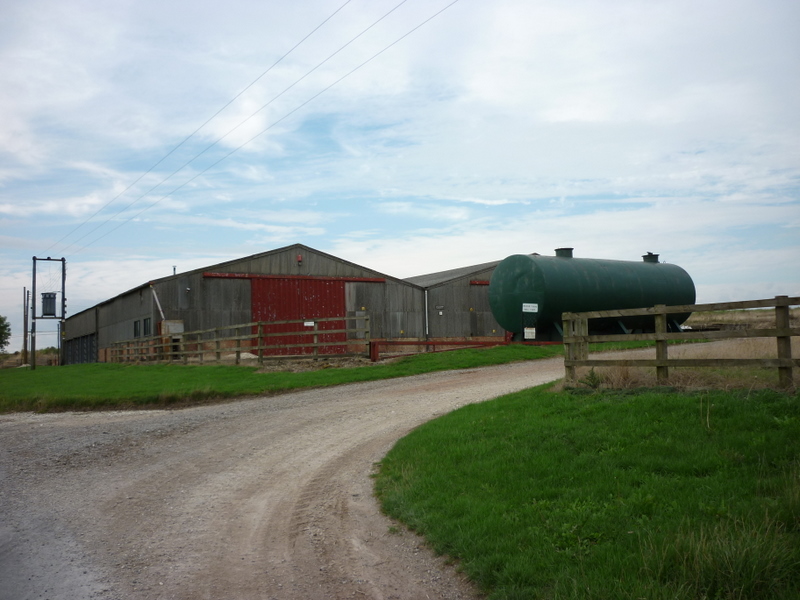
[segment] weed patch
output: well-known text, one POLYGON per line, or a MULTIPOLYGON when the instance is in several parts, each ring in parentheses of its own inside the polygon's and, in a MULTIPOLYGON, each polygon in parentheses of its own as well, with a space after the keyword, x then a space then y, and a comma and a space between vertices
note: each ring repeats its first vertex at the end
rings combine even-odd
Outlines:
POLYGON ((724 518, 694 526, 687 522, 669 536, 650 532, 641 543, 644 572, 651 581, 685 597, 700 598, 738 598, 770 600, 783 597, 795 590, 800 574, 800 551, 795 534, 787 530, 786 525, 765 512, 761 518, 724 518))

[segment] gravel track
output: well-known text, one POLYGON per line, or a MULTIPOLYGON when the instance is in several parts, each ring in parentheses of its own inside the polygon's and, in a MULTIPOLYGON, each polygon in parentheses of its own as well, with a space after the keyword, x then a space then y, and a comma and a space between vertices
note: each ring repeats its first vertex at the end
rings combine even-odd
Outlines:
POLYGON ((160 411, 3 415, 0 423, 0 600, 59 599, 365 599, 479 598, 477 591, 440 557, 435 557, 415 534, 393 528, 391 521, 380 513, 371 489, 374 467, 397 440, 418 425, 457 408, 563 377, 562 358, 328 388, 172 411, 160 411))

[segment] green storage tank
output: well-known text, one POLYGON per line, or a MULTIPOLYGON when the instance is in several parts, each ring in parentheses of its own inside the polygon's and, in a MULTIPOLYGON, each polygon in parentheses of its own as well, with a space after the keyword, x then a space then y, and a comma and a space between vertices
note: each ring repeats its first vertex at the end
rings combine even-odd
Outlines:
MULTIPOLYGON (((500 262, 493 272, 489 287, 489 303, 494 317, 502 327, 513 334, 513 340, 562 340, 562 313, 651 307, 657 305, 674 305, 695 304, 696 295, 694 283, 686 271, 678 266, 659 262, 657 254, 647 253, 641 262, 573 258, 572 248, 556 249, 556 256, 526 255, 513 255, 500 262)), ((622 319, 590 320, 590 333, 609 333, 650 332, 654 331, 654 319, 650 317, 631 317, 622 319)), ((690 314, 669 315, 668 324, 670 330, 677 331, 690 314)))

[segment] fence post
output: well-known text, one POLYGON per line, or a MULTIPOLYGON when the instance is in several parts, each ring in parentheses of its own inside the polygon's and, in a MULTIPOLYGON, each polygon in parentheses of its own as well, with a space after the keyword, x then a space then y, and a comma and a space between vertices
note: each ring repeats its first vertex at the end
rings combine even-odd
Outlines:
MULTIPOLYGON (((575 322, 573 313, 563 313, 562 317, 565 353, 565 360, 570 361, 575 360, 575 342, 571 339, 574 335, 574 324, 575 322)), ((573 365, 565 365, 565 382, 570 385, 574 385, 576 381, 576 367, 573 365)))
POLYGON ((259 322, 257 326, 257 335, 256 342, 257 346, 258 362, 263 365, 264 359, 264 353, 263 344, 264 338, 262 337, 264 330, 264 322, 259 322))
POLYGON ((366 352, 368 357, 371 357, 370 351, 371 347, 371 343, 370 330, 369 324, 370 320, 369 316, 365 316, 363 319, 364 323, 364 336, 366 347, 366 352))
POLYGON ((239 327, 235 328, 236 343, 235 360, 235 364, 238 365, 240 364, 241 356, 241 336, 240 338, 241 331, 239 327))
POLYGON ((655 321, 657 374, 657 382, 660 384, 667 384, 669 379, 669 367, 667 366, 668 354, 668 348, 665 336, 667 332, 667 314, 665 305, 657 305, 653 308, 656 312, 655 317, 655 321))
POLYGON ((585 317, 579 320, 578 325, 578 334, 583 338, 577 347, 578 353, 577 359, 583 361, 588 360, 589 352, 589 341, 586 339, 589 335, 589 319, 585 317))
POLYGON ((312 352, 315 357, 318 355, 318 321, 315 319, 313 327, 314 334, 313 335, 313 350, 312 352))
POLYGON ((778 368, 779 382, 780 386, 787 389, 793 387, 793 370, 791 346, 790 323, 790 316, 788 296, 777 296, 775 299, 775 313, 777 334, 776 338, 777 342, 777 352, 780 365, 778 368))

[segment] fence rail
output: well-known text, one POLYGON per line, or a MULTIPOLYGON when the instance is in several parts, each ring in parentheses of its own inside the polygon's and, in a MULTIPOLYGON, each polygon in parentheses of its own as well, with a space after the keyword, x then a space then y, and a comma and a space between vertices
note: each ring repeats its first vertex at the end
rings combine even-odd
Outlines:
POLYGON ((187 363, 193 359, 199 362, 219 362, 233 354, 236 365, 240 363, 244 352, 256 355, 260 363, 266 358, 304 358, 323 355, 368 355, 370 339, 369 315, 348 315, 343 317, 335 317, 263 322, 254 322, 193 331, 160 335, 118 342, 111 345, 110 362, 169 362, 180 361, 187 363), (336 323, 340 321, 344 325, 335 329, 320 328, 320 324, 336 323), (289 329, 278 331, 271 331, 276 327, 289 329), (295 324, 299 328, 291 329, 295 324))
POLYGON ((651 308, 568 313, 562 314, 565 351, 565 376, 567 383, 575 385, 578 367, 598 367, 615 366, 638 367, 655 367, 659 383, 668 383, 670 367, 707 367, 756 366, 778 369, 780 387, 789 388, 793 387, 793 368, 800 366, 800 360, 791 358, 791 337, 800 336, 800 329, 790 327, 790 307, 800 305, 800 297, 778 296, 773 299, 736 302, 672 306, 659 305, 651 308), (669 359, 668 354, 668 341, 736 339, 737 338, 776 338, 777 358, 709 359, 669 359), (775 327, 755 329, 742 329, 718 331, 694 331, 690 329, 672 333, 667 332, 667 314, 749 309, 754 308, 775 308, 775 327), (588 343, 625 340, 656 341, 656 359, 589 359, 588 343), (589 335, 589 319, 603 319, 653 315, 656 332, 613 335, 589 335))

